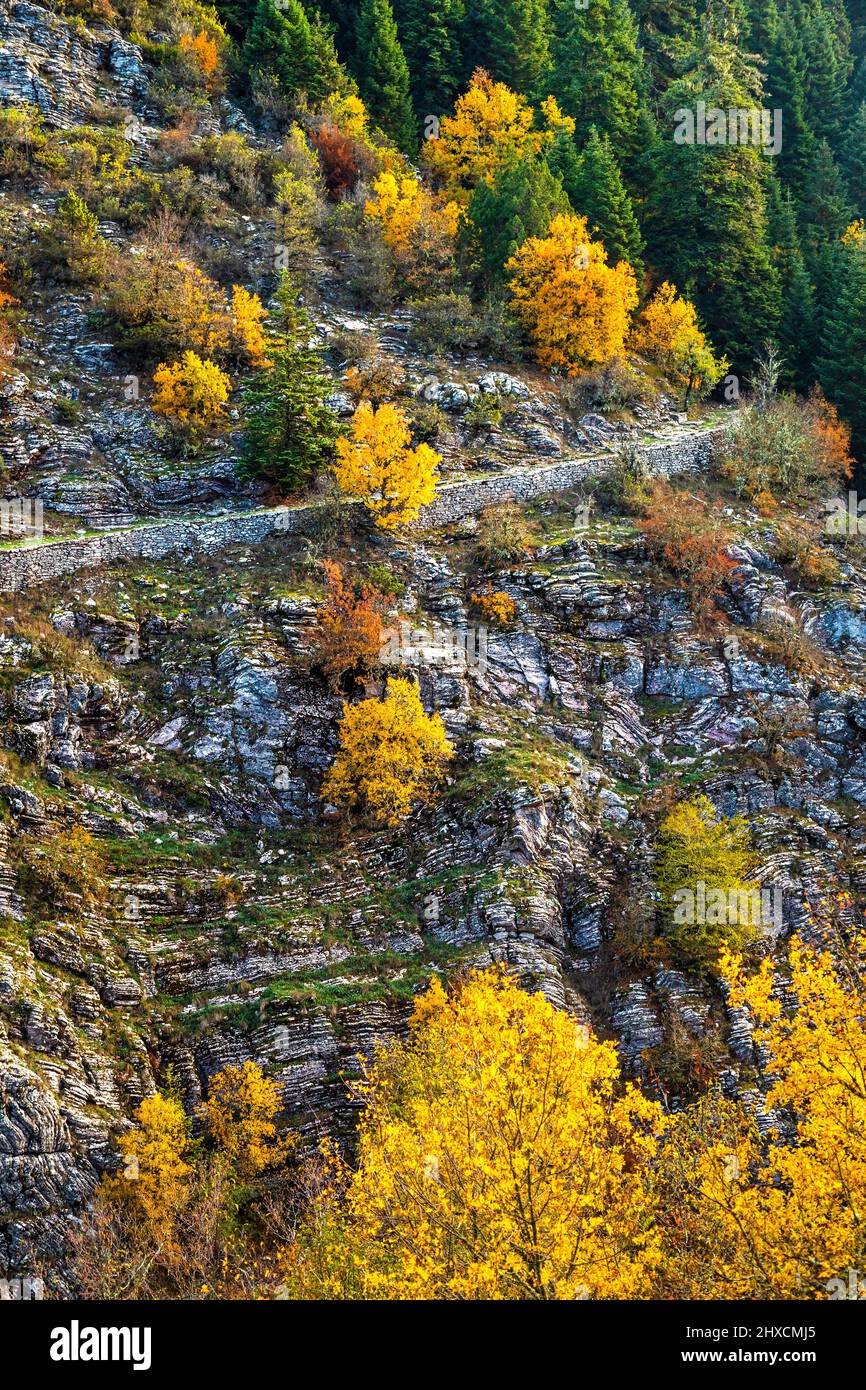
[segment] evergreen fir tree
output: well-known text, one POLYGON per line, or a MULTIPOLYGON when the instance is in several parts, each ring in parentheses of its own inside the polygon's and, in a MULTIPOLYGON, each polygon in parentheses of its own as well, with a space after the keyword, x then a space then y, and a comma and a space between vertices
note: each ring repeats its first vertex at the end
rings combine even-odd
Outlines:
MULTIPOLYGON (((315 0, 315 6, 325 19, 334 33, 337 50, 344 61, 349 62, 354 54, 357 18, 357 7, 356 0, 315 0)), ((311 0, 306 0, 307 6, 311 8, 311 0)))
POLYGON ((849 193, 855 212, 860 216, 866 216, 866 101, 858 107, 855 116, 841 144, 839 155, 840 166, 847 182, 849 193))
POLYGON ((845 7, 852 31, 851 48, 853 56, 858 60, 866 57, 866 0, 845 0, 845 7))
POLYGON ((409 72, 405 56, 399 42, 397 28, 389 0, 361 0, 358 18, 357 41, 357 66, 361 94, 374 121, 404 152, 409 153, 417 148, 417 137, 409 87, 409 72))
POLYGON ((638 43, 637 27, 626 0, 593 0, 586 9, 578 9, 572 0, 552 0, 553 41, 552 45, 553 65, 549 86, 565 112, 576 120, 576 136, 579 143, 586 139, 592 126, 609 136, 620 160, 624 160, 637 149, 641 100, 640 91, 644 78, 638 43))
POLYGON ((462 52, 463 27, 465 20, 464 0, 396 0, 395 13, 400 41, 405 53, 409 69, 411 94, 415 110, 422 121, 428 115, 439 116, 451 108, 464 86, 464 68, 462 52))
POLYGON ((561 184, 544 159, 530 157, 510 162, 500 169, 491 186, 483 179, 476 188, 468 210, 469 221, 462 235, 464 253, 468 248, 487 287, 505 278, 504 267, 507 260, 528 237, 545 234, 554 216, 571 210, 568 198, 561 184))
POLYGON ((754 65, 743 57, 730 31, 726 40, 705 32, 682 78, 671 86, 664 100, 662 134, 654 159, 654 181, 645 225, 655 265, 694 301, 716 347, 744 372, 765 340, 775 334, 780 307, 778 278, 767 239, 767 187, 771 176, 770 161, 752 144, 712 145, 676 141, 680 110, 695 112, 698 101, 726 110, 761 105, 760 77, 754 65))
POLYGON ((806 192, 800 203, 801 239, 808 263, 818 257, 828 245, 835 245, 853 218, 853 210, 844 180, 827 141, 823 141, 819 146, 811 168, 806 192))
POLYGON ((547 80, 550 64, 548 0, 471 0, 466 12, 466 45, 467 75, 478 66, 484 68, 497 80, 503 82, 513 90, 532 98, 539 98, 547 94, 547 80))
POLYGON ((799 243, 795 205, 789 191, 783 191, 776 179, 771 186, 769 213, 770 240, 781 289, 781 308, 777 340, 784 362, 781 384, 805 394, 815 378, 818 349, 816 323, 816 302, 815 293, 799 243))
POLYGON ((818 142, 806 118, 806 57, 802 37, 789 9, 781 12, 775 0, 763 0, 752 21, 751 43, 766 59, 764 103, 770 110, 782 110, 783 134, 782 149, 777 161, 777 169, 784 181, 799 197, 805 189, 816 154, 818 142))
MULTIPOLYGON (((597 230, 612 264, 624 259, 632 265, 639 279, 643 272, 644 243, 631 199, 626 189, 609 139, 592 127, 587 143, 572 169, 560 175, 574 210, 587 217, 591 228, 597 230)), ((558 151, 555 147, 550 156, 554 169, 558 151)), ((564 142, 561 136, 557 146, 564 142)))
POLYGON ((267 345, 269 365, 257 371, 244 392, 245 423, 243 453, 243 472, 267 479, 289 494, 306 484, 318 469, 331 459, 340 424, 326 403, 334 385, 322 364, 321 353, 309 346, 313 333, 312 323, 297 301, 297 292, 288 274, 283 274, 277 296, 279 332, 270 336, 267 345))
POLYGON ((654 96, 659 96, 678 73, 683 55, 692 49, 697 41, 700 24, 700 18, 693 0, 632 0, 631 8, 639 24, 640 45, 644 53, 651 90, 654 96))
POLYGON ((805 62, 806 116, 812 130, 818 139, 826 139, 833 144, 838 137, 845 114, 846 92, 852 69, 850 50, 850 27, 843 11, 834 13, 819 0, 789 0, 792 10, 792 18, 802 34, 805 62))
POLYGON ((243 41, 252 23, 257 6, 257 0, 215 0, 214 8, 221 22, 233 38, 243 41))
POLYGON ((866 455, 866 250, 861 246, 837 246, 833 252, 834 268, 832 278, 834 292, 824 316, 822 339, 822 356, 818 366, 819 377, 826 393, 852 428, 855 451, 862 460, 866 455))
POLYGON ((331 40, 319 22, 312 25, 299 0, 281 0, 279 10, 272 0, 259 0, 244 46, 244 59, 251 73, 258 72, 274 76, 286 95, 297 96, 304 92, 312 103, 320 102, 345 83, 345 74, 341 68, 331 40))

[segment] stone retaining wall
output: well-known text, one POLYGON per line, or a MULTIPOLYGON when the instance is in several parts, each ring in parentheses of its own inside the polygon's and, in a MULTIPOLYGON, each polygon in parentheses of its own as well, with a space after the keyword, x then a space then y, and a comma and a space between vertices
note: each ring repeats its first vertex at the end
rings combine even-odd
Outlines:
MULTIPOLYGON (((233 544, 255 544, 274 534, 309 534, 315 532, 321 515, 321 503, 234 514, 213 518, 168 520, 78 539, 52 541, 0 550, 0 593, 10 594, 78 572, 124 561, 159 560, 172 553, 209 554, 233 544)), ((549 465, 543 465, 444 486, 434 502, 423 510, 420 521, 425 526, 442 525, 476 513, 491 505, 511 500, 524 501, 572 488, 588 478, 602 476, 614 466, 615 455, 608 454, 549 465)), ((707 468, 722 427, 711 431, 696 431, 672 441, 644 447, 639 451, 652 471, 660 476, 707 468)))

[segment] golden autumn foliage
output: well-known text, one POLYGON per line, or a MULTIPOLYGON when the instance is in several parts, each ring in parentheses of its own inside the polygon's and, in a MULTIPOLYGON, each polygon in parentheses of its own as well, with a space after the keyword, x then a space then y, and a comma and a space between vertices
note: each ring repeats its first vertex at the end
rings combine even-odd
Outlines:
POLYGON ((136 255, 122 259, 117 252, 110 255, 102 289, 106 307, 121 328, 121 336, 126 345, 156 352, 189 350, 218 362, 240 361, 257 367, 265 364, 265 338, 261 325, 267 314, 257 295, 233 285, 231 297, 196 265, 181 254, 170 234, 157 230, 143 240, 136 255))
POLYGON ((170 1219, 187 1197, 187 1181, 194 1169, 186 1160, 190 1149, 190 1139, 186 1117, 178 1100, 158 1094, 143 1099, 135 1114, 136 1126, 120 1137, 119 1147, 125 1166, 117 1176, 107 1181, 106 1189, 110 1199, 131 1203, 146 1221, 157 1227, 170 1219))
POLYGON ((280 1098, 277 1086, 255 1063, 248 1061, 241 1066, 229 1064, 210 1080, 208 1099, 202 1108, 209 1135, 220 1152, 229 1158, 240 1180, 248 1180, 281 1162, 294 1145, 291 1139, 282 1140, 278 1136, 275 1121, 280 1109, 280 1098))
POLYGON ((261 325, 268 315, 258 296, 235 284, 232 288, 231 307, 231 316, 238 354, 246 358, 250 365, 256 368, 268 367, 269 363, 267 356, 267 338, 261 325))
POLYGON ((443 184, 448 197, 463 205, 468 205, 473 189, 481 179, 492 182, 498 169, 508 161, 538 151, 562 129, 574 131, 574 122, 562 115, 553 97, 549 98, 542 105, 546 129, 536 130, 533 110, 526 100, 503 83, 494 81, 487 72, 479 68, 473 75, 469 88, 456 102, 454 114, 441 120, 438 137, 425 142, 425 159, 434 176, 443 184))
POLYGON ((658 844, 656 878, 667 934, 685 953, 703 964, 715 965, 723 948, 740 949, 754 934, 748 909, 741 911, 744 902, 757 886, 753 878, 756 863, 745 818, 721 816, 706 796, 700 795, 677 805, 661 822, 658 844), (708 909, 701 914, 685 910, 699 899, 699 884, 703 884, 702 903, 708 909))
POLYGON ((721 962, 733 1006, 748 1010, 754 1022, 754 1041, 766 1057, 766 1072, 773 1080, 764 1104, 777 1123, 763 1139, 754 1123, 732 1103, 706 1102, 676 1118, 668 1145, 665 1179, 675 1175, 678 1216, 671 1229, 668 1282, 673 1297, 807 1299, 846 1296, 848 1270, 863 1268, 866 1193, 866 932, 830 927, 831 912, 821 924, 809 924, 818 939, 811 945, 796 937, 791 941, 786 969, 767 961, 749 978, 740 961, 728 955, 721 962))
POLYGON ((381 651, 383 636, 381 616, 388 606, 389 598, 370 584, 355 585, 347 581, 340 566, 336 562, 325 560, 323 564, 328 592, 326 602, 320 612, 312 646, 314 663, 323 671, 332 686, 336 687, 347 672, 366 672, 377 663, 381 651))
POLYGON ((664 368, 687 385, 687 404, 692 394, 706 395, 725 373, 730 365, 725 358, 716 358, 709 342, 700 327, 695 306, 687 299, 680 296, 671 282, 664 282, 643 310, 634 327, 631 344, 636 349, 656 359, 664 368))
POLYGON ((856 220, 847 227, 841 238, 842 243, 847 246, 853 246, 866 248, 866 221, 862 218, 856 220))
POLYGON ((362 807, 376 823, 396 827, 416 806, 429 802, 453 752, 439 714, 427 715, 422 706, 418 688, 410 679, 389 677, 384 699, 368 699, 354 705, 344 704, 339 733, 340 747, 336 758, 323 783, 321 799, 339 806, 362 807))
POLYGON ((385 241, 399 257, 408 257, 419 230, 425 222, 431 223, 443 238, 453 241, 459 221, 459 208, 453 201, 443 205, 414 175, 384 170, 372 184, 374 197, 366 201, 364 211, 367 216, 381 223, 385 241))
POLYGON ((203 30, 193 36, 188 34, 182 35, 179 41, 179 50, 182 56, 206 79, 209 86, 214 86, 219 75, 220 67, 220 56, 219 47, 214 39, 203 30))
POLYGON ((649 1169, 663 1124, 661 1109, 620 1079, 615 1044, 600 1041, 566 1013, 555 1010, 540 993, 528 994, 507 977, 493 970, 474 973, 448 995, 436 979, 417 1003, 408 1038, 376 1053, 354 1090, 365 1106, 360 1119, 356 1164, 351 1171, 336 1163, 334 1186, 317 1204, 307 1236, 307 1262, 294 1265, 308 1296, 386 1299, 528 1299, 625 1298, 647 1296, 662 1252, 649 1169))
POLYGON ((206 429, 219 419, 229 396, 231 384, 228 376, 212 361, 200 358, 195 352, 186 351, 178 361, 160 364, 154 374, 155 391, 151 400, 152 409, 157 413, 194 432, 206 429))
POLYGON ((342 492, 361 498, 381 529, 392 530, 416 520, 421 508, 432 501, 436 493, 437 471, 441 458, 426 442, 411 448, 411 429, 405 414, 395 405, 386 403, 375 409, 369 402, 363 400, 354 413, 350 437, 337 440, 335 474, 342 492))
POLYGON ((514 600, 504 591, 493 591, 489 589, 480 593, 473 593, 470 600, 472 604, 487 621, 499 626, 504 626, 513 621, 517 614, 517 606, 514 600))
POLYGON ((586 217, 563 213, 552 220, 546 236, 528 238, 506 264, 514 311, 533 342, 538 361, 544 366, 564 368, 570 376, 593 364, 605 363, 621 351, 629 330, 631 315, 639 300, 634 270, 624 261, 609 267, 603 244, 590 239, 586 217))
POLYGON ((228 1066, 210 1079, 208 1099, 203 1108, 207 1137, 192 1142, 184 1109, 176 1098, 160 1094, 146 1098, 136 1110, 134 1127, 118 1140, 123 1164, 115 1176, 104 1178, 81 1225, 72 1235, 72 1264, 81 1294, 86 1298, 227 1299, 255 1296, 257 1289, 276 1282, 277 1265, 271 1258, 274 1244, 255 1204, 263 1198, 255 1183, 266 1175, 267 1190, 279 1207, 286 1178, 280 1167, 295 1146, 295 1136, 279 1137, 275 1124, 282 1104, 277 1086, 250 1060, 242 1065, 228 1066))

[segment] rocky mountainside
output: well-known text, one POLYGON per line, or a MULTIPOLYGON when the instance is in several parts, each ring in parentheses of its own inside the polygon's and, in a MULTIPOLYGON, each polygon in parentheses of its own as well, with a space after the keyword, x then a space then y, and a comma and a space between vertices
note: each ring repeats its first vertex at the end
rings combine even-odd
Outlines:
MULTIPOLYGON (((413 341, 408 310, 369 309, 348 288, 339 255, 322 252, 310 281, 307 303, 335 374, 335 407, 345 418, 353 407, 340 382, 346 335, 373 335, 406 400, 437 409, 446 485, 594 458, 583 483, 517 504, 535 540, 521 561, 478 561, 479 510, 390 537, 321 496, 321 525, 217 547, 179 545, 159 558, 114 559, 59 578, 35 578, 3 596, 0 635, 0 1275, 46 1269, 63 1289, 65 1234, 114 1154, 112 1139, 144 1095, 170 1078, 194 1113, 211 1075, 227 1063, 254 1058, 281 1086, 285 1121, 312 1143, 328 1131, 350 1137, 353 1117, 345 1086, 362 1054, 403 1027, 415 995, 431 975, 498 961, 619 1044, 625 1064, 674 1107, 713 1074, 761 1101, 762 1077, 746 1025, 712 977, 666 947, 655 929, 654 842, 671 791, 706 794, 723 815, 748 818, 763 886, 781 894, 782 914, 766 932, 763 949, 807 922, 805 905, 837 885, 861 901, 866 891, 866 556, 858 546, 835 547, 838 574, 819 590, 779 557, 772 524, 752 505, 724 498, 735 541, 717 623, 697 619, 681 584, 651 557, 639 527, 602 485, 625 444, 671 450, 667 471, 678 468, 683 441, 731 417, 722 407, 685 419, 661 387, 631 413, 573 408, 547 373, 473 353, 426 355, 413 341), (441 715, 457 754, 440 798, 396 830, 374 829, 321 803, 321 782, 334 757, 342 702, 310 660, 325 558, 389 574, 394 619, 415 632, 352 696, 381 694, 390 664, 416 673, 425 708, 441 715), (478 577, 515 602, 516 619, 466 647, 478 577), (75 860, 76 829, 89 834, 76 868, 51 861, 52 845, 75 860), (484 398, 497 402, 495 420, 472 408, 484 398)), ((193 460, 170 458, 145 398, 128 397, 129 364, 82 289, 44 277, 28 286, 14 371, 0 388, 3 492, 44 506, 45 548, 103 528, 251 510, 276 501, 260 483, 238 481, 234 433, 193 460)), ((0 102, 35 104, 50 131, 125 121, 138 168, 155 169, 166 115, 152 94, 153 66, 139 45, 106 23, 80 21, 25 2, 0 5, 0 102)), ((199 231, 204 249, 243 260, 245 284, 272 293, 274 225, 257 211, 199 231)), ((57 194, 16 175, 0 194, 8 261, 52 214, 57 194)), ((243 133, 264 149, 269 134, 224 95, 208 103, 203 131, 243 133)), ((99 227, 106 239, 128 247, 136 232, 116 221, 99 227)), ((715 485, 690 473, 687 490, 715 485)))

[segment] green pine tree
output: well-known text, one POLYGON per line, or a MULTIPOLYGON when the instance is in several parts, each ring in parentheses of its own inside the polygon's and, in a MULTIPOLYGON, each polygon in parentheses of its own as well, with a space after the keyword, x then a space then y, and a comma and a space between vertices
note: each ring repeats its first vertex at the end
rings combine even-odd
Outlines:
POLYGON ((654 156, 654 179, 645 225, 654 264, 694 301, 714 344, 744 373, 766 339, 775 335, 780 307, 778 277, 767 240, 767 194, 772 162, 752 144, 691 144, 693 134, 682 112, 695 113, 699 101, 724 110, 759 107, 762 93, 758 71, 730 36, 724 40, 707 31, 690 57, 688 70, 667 91, 660 120, 661 138, 654 156))
POLYGON ((807 392, 815 377, 815 364, 818 353, 816 303, 815 291, 806 267, 798 235, 796 209, 790 191, 783 190, 778 180, 774 180, 770 190, 769 209, 769 229, 774 261, 781 289, 781 308, 777 340, 784 362, 781 384, 803 393, 807 392))
POLYGON ((547 79, 550 63, 548 0, 473 0, 467 5, 466 36, 466 77, 476 67, 483 67, 497 80, 531 98, 539 98, 547 94, 547 79))
POLYGON ((652 93, 658 98, 677 74, 683 55, 692 49, 698 38, 700 19, 697 6, 690 0, 632 0, 631 8, 638 22, 641 48, 644 54, 652 93))
POLYGON ((756 12, 752 22, 751 39, 755 48, 766 59, 764 103, 770 110, 782 110, 783 133, 782 148, 777 163, 783 181, 799 196, 804 192, 817 151, 818 142, 806 117, 806 55, 802 37, 791 10, 781 12, 775 0, 764 0, 756 12))
POLYGON ((374 121, 406 153, 414 151, 418 143, 411 100, 408 65, 398 38, 397 27, 389 0, 361 0, 358 17, 356 57, 361 94, 374 121))
POLYGON ((339 431, 338 420, 326 403, 334 385, 324 368, 320 352, 309 345, 313 329, 307 314, 297 302, 297 293, 287 273, 282 276, 278 296, 278 331, 270 337, 267 350, 270 365, 257 371, 244 393, 245 420, 242 469, 248 475, 261 477, 277 485, 286 494, 305 486, 318 469, 330 461, 339 431))
POLYGON ((828 143, 823 140, 819 145, 810 169, 805 193, 800 203, 801 240, 808 263, 815 263, 828 246, 834 246, 853 218, 853 210, 844 179, 828 143))
POLYGON ((304 93, 312 103, 321 102, 331 93, 345 84, 346 76, 339 63, 331 40, 318 18, 312 24, 299 0, 281 0, 279 9, 272 0, 259 0, 243 49, 244 59, 250 72, 273 76, 286 96, 297 97, 304 93))
MULTIPOLYGON (((640 279, 644 270, 642 257, 645 247, 631 199, 625 187, 610 140, 592 127, 587 142, 572 169, 562 171, 560 176, 574 209, 588 218, 591 229, 597 230, 608 253, 609 260, 614 263, 624 259, 632 265, 640 279)), ((553 167, 558 172, 556 160, 567 137, 560 136, 549 157, 553 167)))
POLYGON ((842 141, 839 153, 839 162, 847 183, 853 207, 859 216, 866 216, 866 101, 859 107, 842 141))
POLYGON ((500 169, 491 186, 482 180, 475 189, 469 209, 469 220, 461 235, 462 248, 478 268, 483 282, 488 288, 505 279, 504 267, 507 260, 528 237, 544 235, 555 215, 570 211, 570 204, 561 183, 542 158, 527 158, 509 163, 500 169))
MULTIPOLYGON (((357 5, 354 0, 315 0, 316 8, 324 17, 334 33, 337 50, 344 62, 348 62, 354 53, 356 33, 357 5)), ((309 9, 312 0, 306 0, 309 9)))
POLYGON ((852 31, 851 49, 856 59, 862 59, 866 54, 866 0, 846 0, 845 7, 852 31))
POLYGON ((572 0, 552 0, 552 18, 554 33, 552 45, 553 64, 550 87, 565 112, 576 120, 576 134, 579 144, 586 140, 592 126, 610 137, 621 159, 625 161, 638 148, 641 93, 645 78, 638 42, 637 25, 626 0, 592 0, 586 9, 578 9, 572 0))
POLYGON ((395 11, 399 36, 409 66, 411 94, 415 110, 422 121, 427 115, 440 116, 451 108, 465 84, 462 43, 465 14, 464 0, 397 0, 395 11))
POLYGON ((822 355, 818 365, 819 378, 826 393, 852 428, 855 453, 862 459, 866 456, 866 250, 861 246, 839 246, 833 251, 834 267, 833 281, 834 293, 825 313, 822 337, 822 355))
POLYGON ((805 59, 806 117, 816 137, 834 143, 838 136, 846 113, 847 89, 853 65, 850 50, 850 26, 842 10, 834 9, 818 0, 789 0, 794 20, 802 33, 805 59))

